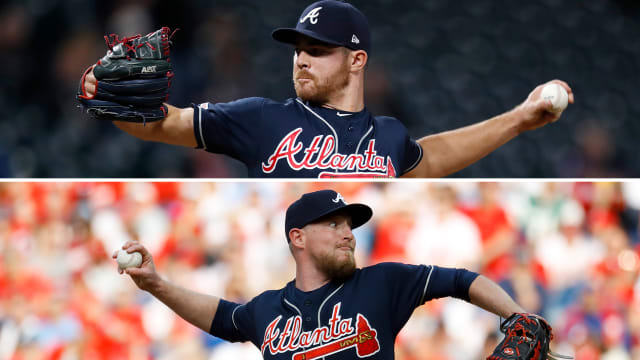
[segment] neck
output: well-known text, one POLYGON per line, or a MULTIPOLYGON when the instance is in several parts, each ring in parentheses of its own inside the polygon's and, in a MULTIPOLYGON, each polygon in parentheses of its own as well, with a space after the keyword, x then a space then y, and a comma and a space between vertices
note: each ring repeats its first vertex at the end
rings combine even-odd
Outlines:
POLYGON ((321 272, 314 266, 310 266, 306 264, 302 264, 299 260, 296 264, 296 273, 295 286, 300 290, 306 292, 314 290, 319 288, 330 282, 330 280, 326 275, 321 272))
POLYGON ((351 112, 358 112, 364 110, 364 84, 363 77, 359 76, 351 80, 345 88, 333 94, 325 104, 322 104, 323 107, 351 112))

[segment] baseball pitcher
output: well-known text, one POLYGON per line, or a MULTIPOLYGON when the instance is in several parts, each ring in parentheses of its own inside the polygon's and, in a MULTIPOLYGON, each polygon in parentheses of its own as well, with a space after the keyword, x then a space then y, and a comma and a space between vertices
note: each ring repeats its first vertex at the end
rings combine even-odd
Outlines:
POLYGON ((496 284, 487 278, 471 271, 428 265, 410 265, 398 263, 385 263, 357 269, 354 258, 355 240, 352 230, 366 223, 372 216, 372 209, 362 204, 347 204, 340 194, 332 190, 323 190, 305 194, 287 208, 285 219, 285 234, 296 265, 296 277, 282 289, 266 291, 243 305, 212 296, 196 293, 170 283, 156 273, 151 255, 140 243, 130 242, 122 247, 128 252, 141 252, 143 259, 142 267, 124 269, 138 287, 149 292, 190 323, 211 334, 231 342, 252 342, 266 359, 308 360, 315 359, 393 359, 395 338, 416 308, 429 300, 445 297, 456 297, 506 318, 501 328, 507 336, 490 357, 491 360, 512 359, 546 359, 552 334, 550 326, 539 316, 528 314, 496 284))
POLYGON ((364 89, 366 66, 372 53, 370 28, 365 16, 351 4, 335 0, 322 0, 312 4, 303 11, 294 28, 279 28, 272 32, 273 39, 293 46, 292 78, 297 97, 281 102, 259 97, 242 99, 227 103, 204 103, 185 108, 179 108, 166 104, 173 74, 170 59, 171 33, 167 27, 151 34, 120 39, 116 35, 106 39, 110 50, 98 63, 88 68, 82 76, 77 97, 87 112, 98 118, 110 120, 119 128, 141 139, 191 147, 228 155, 244 163, 250 177, 307 178, 442 177, 457 171, 477 161, 522 132, 535 129, 558 120, 562 112, 554 110, 552 101, 541 98, 542 86, 555 82, 567 91, 569 103, 573 103, 574 97, 570 87, 563 81, 553 80, 534 89, 525 101, 510 111, 467 127, 414 139, 399 120, 391 117, 372 115, 365 106, 364 89))

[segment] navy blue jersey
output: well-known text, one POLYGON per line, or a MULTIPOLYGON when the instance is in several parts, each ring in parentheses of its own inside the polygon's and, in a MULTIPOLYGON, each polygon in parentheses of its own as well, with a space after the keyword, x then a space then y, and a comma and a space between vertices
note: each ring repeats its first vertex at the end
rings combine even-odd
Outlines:
POLYGON ((422 160, 422 149, 418 143, 410 138, 404 125, 392 117, 374 117, 366 110, 354 113, 313 106, 298 99, 290 99, 283 103, 263 98, 248 98, 226 103, 205 103, 194 107, 194 129, 198 147, 210 152, 228 155, 247 165, 249 177, 303 178, 361 177, 365 178, 380 177, 397 177, 413 169, 422 160))
POLYGON ((259 349, 265 359, 307 360, 324 358, 328 360, 349 360, 366 357, 370 359, 393 359, 395 338, 416 307, 431 299, 452 296, 468 300, 468 288, 478 274, 461 269, 451 269, 434 266, 383 263, 357 270, 346 282, 330 282, 318 289, 308 292, 303 292, 295 287, 295 281, 291 281, 284 289, 263 292, 246 304, 238 304, 221 299, 210 330, 211 334, 229 341, 250 341, 259 349))

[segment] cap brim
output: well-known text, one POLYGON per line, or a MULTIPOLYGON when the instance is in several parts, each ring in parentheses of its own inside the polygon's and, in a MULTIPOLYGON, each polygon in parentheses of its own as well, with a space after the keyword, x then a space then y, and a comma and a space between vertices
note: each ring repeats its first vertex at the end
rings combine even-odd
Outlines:
POLYGON ((340 210, 346 211, 351 217, 352 221, 352 229, 359 227, 367 222, 371 219, 373 213, 371 208, 367 205, 361 204, 355 203, 357 204, 350 204, 340 210))
POLYGON ((347 205, 338 209, 332 210, 320 215, 310 223, 317 221, 322 218, 329 216, 335 213, 345 213, 351 217, 352 223, 352 229, 359 227, 369 221, 373 214, 372 210, 369 206, 362 204, 356 203, 347 205))
POLYGON ((333 41, 316 33, 312 31, 306 30, 300 30, 293 28, 277 28, 272 33, 272 38, 279 42, 296 45, 298 41, 301 36, 308 37, 331 45, 340 46, 344 46, 343 44, 333 41))

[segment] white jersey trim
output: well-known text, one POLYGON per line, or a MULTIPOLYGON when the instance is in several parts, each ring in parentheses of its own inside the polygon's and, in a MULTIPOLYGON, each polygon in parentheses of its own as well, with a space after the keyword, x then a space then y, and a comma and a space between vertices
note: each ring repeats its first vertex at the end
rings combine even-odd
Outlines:
POLYGON ((207 149, 207 146, 203 135, 202 128, 202 115, 201 117, 202 108, 200 107, 198 107, 199 111, 198 122, 200 138, 203 145, 204 149, 207 149))
POLYGON ((336 143, 334 153, 338 153, 339 146, 338 145, 338 138, 337 133, 333 127, 322 117, 315 112, 305 104, 298 98, 295 100, 299 103, 306 109, 314 115, 321 120, 330 128, 334 135, 336 143))
POLYGON ((423 151, 422 146, 418 143, 416 142, 417 146, 418 144, 419 151, 419 155, 416 161, 409 167, 402 173, 405 174, 414 169, 421 161, 423 157, 423 151))
MULTIPOLYGON (((372 125, 369 129, 363 136, 360 140, 356 148, 356 149, 355 153, 358 154, 359 150, 360 147, 364 139, 370 134, 373 129, 373 127, 372 125)), ((356 167, 356 172, 359 172, 359 168, 356 167)))
POLYGON ((232 322, 234 326, 237 329, 235 330, 239 330, 235 322, 235 313, 238 308, 244 305, 239 305, 235 307, 232 313, 232 322))
MULTIPOLYGON (((321 321, 320 317, 321 311, 326 302, 337 292, 345 285, 343 284, 342 283, 339 287, 326 297, 324 301, 321 304, 318 310, 318 327, 321 327, 321 321)), ((323 344, 321 340, 319 345, 323 344)), ((324 359, 324 357, 321 358, 324 359)))
MULTIPOLYGON (((299 315, 302 320, 302 314, 298 307, 297 307, 292 303, 285 298, 283 298, 284 302, 291 307, 296 310, 296 311, 299 315)), ((311 344, 307 346, 300 346, 304 349, 305 349, 312 345, 311 344)))
POLYGON ((422 297, 418 306, 423 304, 426 296, 426 293, 427 289, 430 279, 433 270, 433 266, 429 266, 430 268, 430 270, 424 287, 422 297))
POLYGON ((298 307, 297 307, 286 299, 287 298, 284 298, 284 302, 288 305, 295 309, 302 318, 302 314, 298 307))

